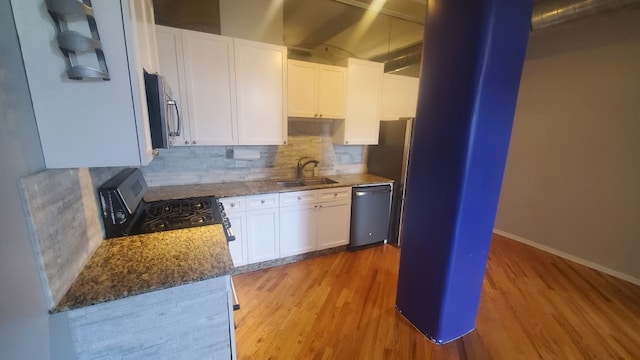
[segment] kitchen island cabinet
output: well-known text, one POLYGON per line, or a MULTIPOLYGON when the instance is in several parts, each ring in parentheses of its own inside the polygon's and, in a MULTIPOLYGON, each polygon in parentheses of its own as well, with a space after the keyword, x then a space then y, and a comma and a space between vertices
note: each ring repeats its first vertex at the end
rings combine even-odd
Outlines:
POLYGON ((228 359, 235 358, 235 341, 230 274, 234 270, 221 224, 155 233, 130 236, 106 240, 99 247, 53 312, 51 320, 67 328, 78 359, 121 358, 188 359, 211 358, 228 359))

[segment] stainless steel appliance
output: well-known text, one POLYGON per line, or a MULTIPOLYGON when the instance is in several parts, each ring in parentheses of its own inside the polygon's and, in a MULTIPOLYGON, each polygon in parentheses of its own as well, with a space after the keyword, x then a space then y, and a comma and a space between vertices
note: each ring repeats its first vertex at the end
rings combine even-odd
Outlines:
POLYGON ((412 132, 413 118, 402 118, 398 120, 381 121, 378 145, 369 146, 367 163, 368 167, 368 172, 372 174, 389 178, 394 180, 389 228, 389 236, 388 243, 400 246, 401 242, 402 216, 405 193, 405 184, 407 173, 407 168, 412 132))
POLYGON ((180 135, 181 131, 181 119, 178 104, 173 97, 168 83, 163 76, 156 74, 150 74, 145 71, 144 75, 150 130, 153 148, 167 148, 171 143, 173 138, 180 135))
POLYGON ((228 241, 235 240, 230 222, 226 216, 223 205, 213 196, 145 202, 142 197, 148 188, 140 170, 136 168, 130 168, 122 171, 99 188, 99 194, 106 237, 110 238, 128 235, 141 234, 215 224, 222 224, 228 241))
POLYGON ((391 194, 391 185, 375 185, 373 186, 361 186, 352 188, 352 205, 351 216, 350 239, 349 248, 352 249, 369 245, 380 244, 387 241, 389 232, 389 221, 391 194))
MULTIPOLYGON (((229 220, 225 213, 223 204, 218 201, 216 197, 210 196, 165 200, 150 202, 144 202, 143 197, 147 189, 147 185, 140 170, 136 168, 129 168, 122 171, 99 187, 99 193, 106 238, 111 238, 129 235, 149 233, 215 224, 222 224, 227 241, 234 241, 235 239, 229 220)), ((232 279, 231 284, 233 296, 233 309, 237 311, 240 307, 232 279)))

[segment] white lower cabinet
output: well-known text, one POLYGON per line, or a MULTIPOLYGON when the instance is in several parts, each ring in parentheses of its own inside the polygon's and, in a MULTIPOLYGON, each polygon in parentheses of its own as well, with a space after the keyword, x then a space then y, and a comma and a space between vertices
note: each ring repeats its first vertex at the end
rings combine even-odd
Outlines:
POLYGON ((317 221, 318 225, 317 240, 317 249, 321 250, 349 244, 351 206, 350 201, 339 200, 319 204, 319 208, 317 212, 317 221))
POLYGON ((220 199, 225 208, 226 214, 230 221, 236 240, 228 243, 230 252, 235 266, 240 266, 345 245, 349 243, 351 204, 351 187, 325 189, 224 198, 220 199))
POLYGON ((279 222, 278 199, 278 193, 271 194, 250 196, 246 196, 246 230, 248 263, 254 263, 268 260, 272 260, 280 257, 279 238, 279 222))
POLYGON ((351 187, 285 193, 280 194, 280 246, 281 256, 289 256, 348 244, 349 240, 350 218, 350 205, 351 187))
POLYGON ((282 257, 295 255, 316 250, 317 224, 317 197, 315 191, 300 191, 280 194, 280 248, 282 257))
POLYGON ((235 240, 228 242, 229 249, 235 267, 236 266, 248 265, 248 254, 246 232, 246 223, 245 200, 245 196, 240 197, 224 198, 220 199, 220 200, 224 206, 226 214, 231 224, 232 230, 235 236, 235 240))

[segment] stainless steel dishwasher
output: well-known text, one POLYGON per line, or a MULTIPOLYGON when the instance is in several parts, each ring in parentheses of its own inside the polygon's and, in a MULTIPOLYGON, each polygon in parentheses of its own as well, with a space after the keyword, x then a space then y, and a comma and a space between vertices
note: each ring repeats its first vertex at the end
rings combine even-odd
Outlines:
POLYGON ((350 240, 349 248, 353 249, 369 245, 386 242, 388 238, 391 194, 391 185, 377 185, 373 186, 368 186, 354 187, 352 190, 352 206, 351 217, 350 240))

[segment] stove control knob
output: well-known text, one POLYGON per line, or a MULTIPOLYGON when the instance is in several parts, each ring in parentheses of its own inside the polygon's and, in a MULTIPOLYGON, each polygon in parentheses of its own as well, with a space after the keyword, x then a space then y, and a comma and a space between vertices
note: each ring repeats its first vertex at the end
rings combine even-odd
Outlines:
POLYGON ((118 223, 122 224, 123 223, 126 221, 126 216, 122 210, 119 210, 115 213, 115 217, 118 223))

